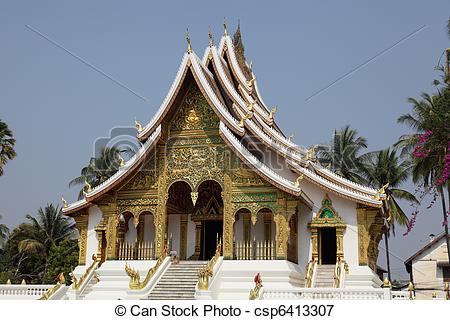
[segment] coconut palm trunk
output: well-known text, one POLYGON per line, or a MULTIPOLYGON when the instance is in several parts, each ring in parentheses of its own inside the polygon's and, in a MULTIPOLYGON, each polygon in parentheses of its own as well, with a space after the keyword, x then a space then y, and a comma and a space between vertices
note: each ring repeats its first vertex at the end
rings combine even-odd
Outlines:
POLYGON ((438 192, 440 196, 441 200, 442 208, 443 212, 443 216, 444 220, 443 221, 446 238, 447 252, 448 260, 450 264, 450 242, 448 224, 447 209, 446 205, 444 192, 443 187, 441 184, 438 188, 438 192))
POLYGON ((389 234, 389 229, 387 229, 384 235, 385 240, 386 260, 387 269, 388 275, 388 280, 392 282, 391 277, 390 259, 389 244, 389 238, 388 240, 389 234))

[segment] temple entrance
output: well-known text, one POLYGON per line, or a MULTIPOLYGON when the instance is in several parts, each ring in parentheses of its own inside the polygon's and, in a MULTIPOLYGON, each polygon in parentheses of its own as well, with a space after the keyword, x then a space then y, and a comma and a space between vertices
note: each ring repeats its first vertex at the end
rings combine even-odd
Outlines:
POLYGON ((211 180, 203 181, 198 187, 196 192, 191 192, 194 195, 192 212, 190 219, 195 225, 195 249, 193 253, 189 258, 191 260, 209 260, 214 256, 216 249, 218 243, 222 237, 223 229, 223 201, 221 196, 222 188, 218 182, 211 180))
POLYGON ((199 260, 210 260, 215 254, 217 243, 222 237, 223 227, 223 221, 204 221, 202 224, 202 234, 201 245, 202 251, 199 260))
POLYGON ((336 232, 336 228, 322 227, 319 231, 319 264, 336 264, 337 257, 336 232))

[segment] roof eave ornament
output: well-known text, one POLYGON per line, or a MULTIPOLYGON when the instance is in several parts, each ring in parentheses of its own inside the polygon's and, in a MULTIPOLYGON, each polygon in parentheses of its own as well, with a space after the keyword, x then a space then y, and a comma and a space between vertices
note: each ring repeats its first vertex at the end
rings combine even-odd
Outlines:
POLYGON ((187 47, 187 52, 188 54, 192 53, 192 50, 191 43, 188 31, 188 29, 186 29, 186 33, 187 47))
POLYGON ((248 86, 251 90, 253 86, 255 81, 256 81, 256 77, 253 75, 252 79, 248 80, 247 83, 248 86))
POLYGON ((316 156, 317 152, 318 145, 314 145, 309 149, 307 151, 304 159, 305 161, 309 161, 316 162, 317 158, 316 156))
POLYGON ((384 198, 385 192, 388 187, 389 187, 389 183, 387 183, 381 187, 377 192, 375 196, 373 198, 378 201, 379 201, 383 198, 382 197, 384 198))
POLYGON ((304 177, 303 173, 302 175, 301 173, 297 178, 295 182, 295 186, 296 188, 300 188, 300 183, 304 177))
POLYGON ((139 123, 135 117, 135 128, 137 129, 138 133, 141 133, 143 130, 143 128, 140 122, 139 123))
POLYGON ((91 184, 86 180, 85 179, 85 184, 83 188, 83 193, 86 197, 86 194, 91 192, 92 190, 91 184))
POLYGON ((61 197, 61 201, 63 204, 63 208, 67 208, 69 206, 68 203, 64 198, 65 197, 61 197))
POLYGON ((277 111, 277 106, 274 106, 270 112, 268 117, 269 119, 269 120, 273 121, 273 117, 274 115, 277 111))

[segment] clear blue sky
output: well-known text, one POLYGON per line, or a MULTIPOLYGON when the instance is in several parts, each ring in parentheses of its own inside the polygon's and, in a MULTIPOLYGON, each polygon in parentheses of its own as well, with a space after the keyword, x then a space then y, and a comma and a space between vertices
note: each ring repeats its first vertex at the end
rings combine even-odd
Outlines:
MULTIPOLYGON (((99 2, 17 1, 0 2, 0 118, 7 122, 17 138, 17 158, 6 166, 4 176, 0 177, 0 212, 3 216, 2 222, 14 228, 29 213, 34 214, 38 208, 49 202, 58 202, 62 194, 69 200, 75 200, 78 189, 68 189, 68 181, 76 176, 92 155, 94 139, 108 135, 111 127, 132 125, 136 116, 143 124, 150 120, 169 88, 186 47, 185 32, 189 26, 193 49, 201 56, 208 43, 208 25, 218 39, 222 32, 223 16, 227 17, 229 30, 233 32, 240 18, 247 59, 253 60, 260 88, 266 103, 279 106, 276 120, 287 134, 294 132, 296 142, 306 146, 329 141, 334 130, 349 124, 368 139, 371 150, 387 147, 408 129, 396 124, 396 117, 411 110, 405 99, 425 91, 433 91, 431 81, 438 76, 433 70, 441 53, 450 44, 444 29, 450 10, 450 1, 298 1, 287 2, 237 1, 166 1, 162 4, 145 1, 122 2, 108 1, 99 2), (35 33, 30 28, 40 32, 147 99, 144 101, 35 33), (422 26, 421 30, 309 101, 304 101, 310 96, 422 26)), ((437 204, 432 210, 423 210, 418 219, 416 228, 409 236, 403 237, 400 227, 392 244, 394 274, 405 276, 401 260, 421 246, 429 233, 440 233, 442 220, 440 210, 437 204)))

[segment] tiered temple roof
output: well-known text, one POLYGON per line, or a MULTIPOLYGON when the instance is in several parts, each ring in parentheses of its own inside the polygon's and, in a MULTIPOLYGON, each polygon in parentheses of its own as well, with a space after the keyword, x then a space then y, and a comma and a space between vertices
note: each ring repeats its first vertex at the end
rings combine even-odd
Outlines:
POLYGON ((202 59, 190 48, 183 56, 179 69, 167 95, 154 116, 140 131, 137 137, 143 144, 140 150, 118 170, 118 172, 101 184, 87 191, 84 198, 65 207, 62 211, 69 215, 91 205, 97 199, 134 174, 147 155, 157 144, 161 135, 163 121, 174 103, 178 93, 189 71, 199 88, 220 120, 219 132, 224 141, 236 154, 244 162, 266 181, 280 189, 293 195, 308 197, 302 190, 302 184, 305 180, 339 196, 373 207, 381 207, 386 195, 377 190, 358 184, 344 178, 321 166, 316 162, 313 149, 308 150, 297 145, 284 135, 275 122, 275 110, 268 107, 264 102, 259 90, 255 74, 241 53, 237 51, 230 36, 225 32, 216 48, 211 39, 202 59), (264 147, 284 160, 284 168, 275 172, 270 165, 259 159, 246 148, 243 139, 257 139, 264 147))

